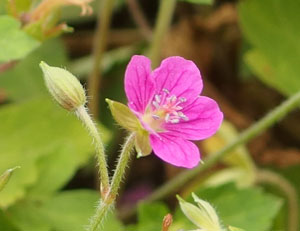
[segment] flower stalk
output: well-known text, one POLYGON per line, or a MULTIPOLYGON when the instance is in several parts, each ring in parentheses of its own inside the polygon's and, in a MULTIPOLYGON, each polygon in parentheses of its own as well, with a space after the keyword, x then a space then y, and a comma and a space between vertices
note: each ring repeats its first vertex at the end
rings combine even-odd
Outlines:
POLYGON ((256 179, 257 183, 264 184, 268 184, 273 185, 277 187, 285 194, 288 204, 289 215, 288 218, 288 226, 287 231, 297 231, 299 227, 299 222, 298 220, 299 216, 298 199, 297 192, 293 185, 281 175, 271 171, 267 170, 257 170, 256 175, 256 179))
POLYGON ((81 120, 88 130, 91 136, 94 140, 95 148, 97 156, 99 171, 100 174, 101 188, 100 190, 103 198, 104 198, 109 191, 110 186, 109 185, 109 178, 106 158, 105 157, 105 152, 103 143, 96 126, 95 124, 88 113, 86 108, 83 105, 78 108, 77 108, 75 112, 79 119, 81 120))
POLYGON ((44 76, 45 83, 50 93, 60 106, 69 111, 74 112, 86 127, 88 130, 92 138, 94 139, 98 162, 99 168, 101 185, 100 190, 103 198, 109 190, 109 177, 107 167, 107 163, 105 157, 104 146, 95 124, 88 113, 85 107, 86 101, 86 96, 85 91, 81 84, 76 77, 66 70, 61 68, 50 66, 43 61, 39 64, 43 72, 44 76))
POLYGON ((114 175, 112 179, 110 189, 109 191, 100 201, 95 214, 92 218, 89 226, 87 230, 90 231, 96 231, 98 227, 102 222, 106 215, 113 206, 116 197, 123 177, 125 174, 125 170, 128 164, 132 151, 134 147, 135 135, 135 133, 131 133, 127 138, 124 144, 115 170, 114 175))
POLYGON ((135 142, 135 138, 136 134, 135 133, 131 133, 127 138, 122 148, 122 150, 119 158, 118 163, 116 167, 114 175, 112 179, 111 185, 110 196, 114 198, 115 198, 118 192, 119 187, 123 177, 125 173, 125 170, 127 166, 132 152, 134 147, 135 142))

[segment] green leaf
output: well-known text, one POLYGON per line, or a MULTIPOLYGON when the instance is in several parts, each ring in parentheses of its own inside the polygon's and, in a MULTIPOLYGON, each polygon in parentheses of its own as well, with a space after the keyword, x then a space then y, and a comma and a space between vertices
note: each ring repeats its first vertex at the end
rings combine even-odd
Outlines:
POLYGON ((0 62, 7 62, 13 60, 18 60, 23 58, 27 55, 33 50, 38 47, 40 43, 31 37, 21 30, 20 24, 17 20, 12 17, 3 14, 0 18, 0 45, 1 49, 0 58, 0 62))
POLYGON ((261 189, 257 188, 238 189, 232 184, 227 184, 219 187, 202 189, 197 192, 197 195, 206 200, 210 202, 216 209, 224 225, 229 225, 240 228, 245 230, 254 231, 266 231, 270 229, 273 220, 279 211, 282 204, 282 200, 277 197, 270 194, 264 193, 261 189))
POLYGON ((213 2, 215 1, 211 0, 181 0, 179 1, 184 1, 196 4, 211 5, 213 5, 213 2))
POLYGON ((4 89, 8 96, 10 100, 22 100, 30 98, 44 94, 48 94, 44 82, 42 72, 39 67, 40 60, 43 60, 47 62, 52 65, 60 66, 64 66, 66 63, 66 53, 63 44, 59 39, 55 40, 48 41, 42 45, 42 46, 32 53, 25 59, 18 63, 16 67, 5 72, 0 75, 0 86, 4 89))
POLYGON ((3 211, 0 210, 0 223, 1 231, 19 231, 5 216, 3 212, 3 211))
MULTIPOLYGON (((49 230, 64 231, 68 230, 77 231, 83 231, 85 226, 88 224, 90 218, 94 212, 96 204, 99 198, 97 191, 87 190, 72 190, 62 192, 44 201, 22 201, 8 209, 7 213, 11 221, 19 228, 23 231, 45 231, 49 230)), ((122 231, 124 226, 116 219, 112 213, 110 213, 102 225, 104 231, 122 231)))
MULTIPOLYGON (((0 113, 0 120, 2 123, 0 133, 0 173, 5 170, 14 166, 21 166, 9 183, 0 194, 0 206, 5 207, 24 197, 27 192, 36 197, 46 197, 62 187, 73 175, 77 169, 87 163, 93 153, 92 140, 85 129, 76 117, 62 109, 49 99, 51 96, 13 105, 9 105, 1 108, 0 113)), ((109 138, 109 134, 104 128, 100 129, 106 142, 109 138)))
POLYGON ((299 45, 300 35, 299 25, 300 17, 299 11, 300 5, 300 1, 288 0, 249 0, 247 1, 241 1, 238 8, 242 30, 247 40, 253 45, 254 49, 246 53, 245 60, 257 76, 262 81, 268 85, 278 90, 285 95, 290 95, 300 90, 300 68, 299 64, 300 60, 300 43, 299 45))

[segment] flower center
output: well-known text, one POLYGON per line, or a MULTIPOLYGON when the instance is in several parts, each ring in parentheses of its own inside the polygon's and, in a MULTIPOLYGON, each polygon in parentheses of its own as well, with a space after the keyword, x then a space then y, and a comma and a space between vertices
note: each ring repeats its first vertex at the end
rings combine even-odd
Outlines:
POLYGON ((160 131, 162 130, 161 126, 162 122, 175 124, 180 122, 181 121, 187 121, 190 119, 182 112, 183 108, 182 103, 186 102, 186 98, 182 97, 179 97, 179 98, 175 95, 170 95, 170 93, 167 89, 163 89, 161 93, 154 96, 152 103, 153 108, 149 108, 143 117, 142 120, 155 131, 160 131))

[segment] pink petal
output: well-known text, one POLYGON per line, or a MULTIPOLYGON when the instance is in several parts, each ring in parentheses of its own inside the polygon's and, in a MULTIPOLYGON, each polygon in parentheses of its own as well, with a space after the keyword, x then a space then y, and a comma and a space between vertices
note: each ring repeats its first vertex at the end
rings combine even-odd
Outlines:
POLYGON ((171 164, 179 167, 192 168, 198 165, 200 159, 200 155, 199 150, 197 146, 191 142, 178 137, 172 136, 165 134, 160 134, 160 137, 152 134, 150 137, 150 143, 153 149, 155 155, 156 155, 163 160, 171 164))
POLYGON ((193 98, 197 96, 201 93, 203 85, 201 75, 199 70, 195 64, 192 61, 184 59, 185 58, 174 56, 176 57, 170 57, 163 60, 161 64, 158 68, 154 70, 153 75, 154 80, 156 85, 156 93, 159 94, 163 89, 167 89, 170 93, 170 95, 174 95, 178 97, 183 97, 187 99, 193 98))
POLYGON ((167 133, 187 139, 192 140, 201 140, 209 137, 213 135, 219 128, 223 120, 223 114, 220 110, 218 105, 213 99, 203 96, 199 96, 190 104, 185 106, 182 112, 190 119, 187 121, 181 121, 177 124, 165 123, 164 126, 165 130, 167 130, 167 133))
POLYGON ((154 85, 153 80, 151 76, 151 61, 147 57, 135 55, 131 59, 127 67, 125 74, 125 89, 126 95, 128 99, 128 104, 130 108, 137 112, 143 113, 149 102, 152 98, 154 93, 154 85))

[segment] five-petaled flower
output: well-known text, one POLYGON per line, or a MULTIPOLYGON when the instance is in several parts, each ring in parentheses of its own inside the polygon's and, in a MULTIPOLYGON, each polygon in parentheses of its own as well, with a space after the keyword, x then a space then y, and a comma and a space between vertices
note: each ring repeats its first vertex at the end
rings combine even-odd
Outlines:
POLYGON ((210 98, 200 95, 203 86, 200 72, 194 63, 181 57, 170 57, 162 61, 161 65, 153 71, 151 71, 151 62, 147 57, 134 55, 127 67, 125 75, 125 90, 128 101, 128 106, 132 113, 128 112, 124 105, 108 100, 110 107, 115 118, 121 125, 137 134, 136 139, 136 148, 140 155, 144 156, 151 153, 152 149, 155 155, 167 162, 176 166, 191 168, 196 166, 200 160, 200 155, 198 147, 191 140, 201 140, 212 136, 219 128, 223 119, 223 114, 220 110, 217 103, 210 98))

